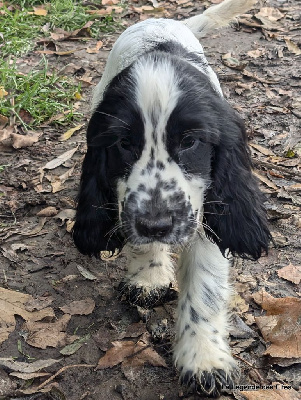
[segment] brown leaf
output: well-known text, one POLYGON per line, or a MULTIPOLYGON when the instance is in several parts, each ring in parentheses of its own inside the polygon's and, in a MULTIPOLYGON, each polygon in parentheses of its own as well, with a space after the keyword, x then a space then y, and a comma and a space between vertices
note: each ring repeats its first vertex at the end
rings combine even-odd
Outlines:
POLYGON ((231 53, 227 53, 222 56, 222 60, 223 64, 224 64, 230 68, 238 70, 242 70, 246 67, 247 63, 248 62, 243 62, 232 56, 231 53))
POLYGON ((27 124, 31 124, 34 120, 34 118, 29 111, 24 109, 20 109, 18 114, 19 116, 22 120, 24 122, 27 124))
POLYGON ((249 143, 250 146, 261 153, 267 156, 275 156, 275 154, 269 149, 260 145, 253 143, 249 143))
POLYGON ((75 132, 81 129, 84 125, 85 124, 82 124, 78 125, 68 130, 63 134, 60 136, 59 140, 62 141, 68 140, 75 132))
POLYGON ((33 7, 34 11, 32 12, 28 12, 28 14, 40 16, 45 16, 49 13, 48 12, 45 8, 41 7, 33 7))
POLYGON ((130 356, 134 354, 135 344, 135 342, 131 341, 114 341, 116 342, 112 342, 113 347, 108 350, 107 351, 105 355, 98 361, 97 369, 102 369, 111 368, 116 365, 120 364, 125 358, 130 356))
POLYGON ((66 31, 60 28, 55 28, 53 32, 50 35, 54 41, 61 41, 66 40, 70 38, 74 38, 79 35, 84 36, 90 36, 90 27, 93 25, 94 21, 88 21, 82 28, 74 30, 75 31, 66 31))
POLYGON ((9 120, 6 116, 0 114, 0 130, 1 130, 8 124, 9 120))
POLYGON ((293 53, 297 55, 300 55, 301 54, 301 50, 298 46, 298 45, 288 38, 285 39, 285 40, 288 50, 293 53))
POLYGON ((260 9, 259 13, 255 14, 256 18, 260 19, 262 17, 266 18, 271 21, 276 21, 283 18, 285 15, 278 10, 277 8, 271 7, 264 7, 260 9))
POLYGON ((274 190, 278 190, 277 186, 266 177, 260 174, 259 171, 255 170, 253 170, 253 174, 262 182, 264 183, 269 187, 274 190))
POLYGON ((37 311, 30 312, 26 310, 26 305, 29 301, 33 299, 32 296, 11 290, 0 288, 0 343, 4 342, 8 338, 10 333, 14 331, 16 323, 15 320, 15 315, 19 315, 26 321, 38 321, 45 318, 51 319, 55 316, 52 308, 47 308, 37 311))
POLYGON ((267 349, 264 354, 268 354, 273 357, 292 358, 301 357, 301 334, 299 322, 301 318, 301 299, 293 297, 279 298, 275 298, 263 290, 253 295, 254 300, 259 304, 267 311, 267 316, 256 317, 255 320, 266 342, 270 342, 271 344, 267 349))
POLYGON ((51 217, 58 214, 58 210, 54 207, 52 205, 41 210, 37 213, 37 216, 44 217, 51 217))
POLYGON ((299 284, 301 280, 301 266, 296 266, 290 263, 290 264, 278 270, 277 271, 278 276, 280 277, 296 284, 299 284))
POLYGON ((114 12, 117 13, 121 13, 125 10, 121 7, 117 6, 113 5, 115 6, 108 6, 108 7, 104 9, 94 10, 87 10, 85 11, 89 14, 96 15, 110 15, 114 12))
POLYGON ((91 54, 98 53, 101 48, 102 48, 103 44, 103 42, 102 41, 98 41, 96 44, 96 46, 92 48, 93 47, 90 47, 86 49, 87 53, 91 54))
POLYGON ((114 5, 119 3, 119 0, 103 0, 101 1, 102 5, 106 6, 107 5, 114 5))
POLYGON ((265 54, 266 50, 263 48, 259 48, 255 50, 248 51, 247 54, 248 55, 253 58, 257 58, 260 57, 265 54))
POLYGON ((16 149, 18 149, 31 146, 38 141, 40 136, 41 136, 41 133, 39 132, 28 131, 26 135, 17 134, 13 132, 13 127, 9 127, 2 129, 0 132, 0 143, 4 145, 5 146, 11 146, 15 148, 16 149))
POLYGON ((74 169, 74 165, 73 167, 69 169, 64 173, 58 177, 55 177, 54 180, 51 180, 52 190, 53 194, 54 193, 58 192, 64 189, 64 187, 63 185, 67 179, 68 180, 73 174, 74 169))
POLYGON ((167 366, 163 358, 150 346, 148 338, 150 334, 144 334, 142 338, 135 343, 134 341, 118 341, 112 342, 113 347, 107 351, 105 355, 98 361, 97 369, 103 369, 110 368, 121 363, 123 364, 123 368, 141 367, 145 364, 149 364, 154 366, 158 366, 167 367, 167 366))
POLYGON ((95 303, 93 299, 89 298, 81 300, 72 302, 68 305, 59 308, 64 312, 64 313, 72 315, 86 315, 91 314, 95 307, 95 303))
POLYGON ((75 336, 70 336, 65 332, 67 325, 71 318, 71 315, 65 314, 59 319, 52 323, 28 321, 23 325, 22 330, 26 332, 26 342, 30 345, 38 348, 45 349, 48 347, 61 347, 67 344, 71 343, 79 337, 75 336))
POLYGON ((28 231, 19 232, 20 235, 25 236, 33 236, 37 234, 42 231, 43 228, 48 218, 44 217, 40 219, 38 225, 35 226, 32 230, 28 231))
POLYGON ((25 373, 19 372, 13 372, 9 374, 11 375, 9 376, 13 376, 23 380, 30 380, 41 377, 46 377, 51 375, 50 373, 44 372, 25 373))
POLYGON ((42 133, 34 132, 32 134, 22 135, 12 133, 12 146, 16 149, 18 149, 31 146, 38 141, 41 134, 42 133))
POLYGON ((259 13, 255 14, 255 17, 259 20, 260 20, 263 25, 264 29, 276 29, 280 30, 281 26, 277 21, 284 17, 285 15, 280 12, 277 8, 271 7, 265 7, 261 8, 259 13))
POLYGON ((249 309, 249 304, 247 304, 245 300, 237 293, 235 293, 231 296, 230 303, 230 309, 235 309, 236 312, 247 312, 249 309))

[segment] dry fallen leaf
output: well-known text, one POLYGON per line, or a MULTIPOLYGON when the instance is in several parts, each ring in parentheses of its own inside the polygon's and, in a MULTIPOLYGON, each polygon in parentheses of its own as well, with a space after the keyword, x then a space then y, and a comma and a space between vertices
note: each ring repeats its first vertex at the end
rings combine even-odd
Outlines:
POLYGON ((293 53, 297 55, 300 55, 301 54, 301 50, 298 46, 298 45, 288 38, 285 39, 285 40, 288 50, 293 53))
POLYGON ((299 284, 301 280, 301 266, 296 266, 290 263, 290 264, 282 268, 277 271, 278 276, 292 282, 296 284, 299 284))
POLYGON ((106 6, 107 5, 114 5, 119 3, 119 0, 103 0, 101 1, 102 5, 106 6))
POLYGON ((37 213, 37 216, 42 217, 51 217, 58 214, 58 210, 54 207, 52 205, 41 210, 37 213))
POLYGON ((79 265, 77 265, 77 268, 81 275, 88 280, 97 280, 97 277, 94 275, 89 271, 83 267, 79 265))
POLYGON ((14 372, 10 373, 10 376, 13 376, 23 380, 31 380, 37 378, 43 377, 47 377, 51 375, 50 373, 44 372, 25 373, 20 372, 14 372))
POLYGON ((250 57, 255 58, 257 58, 265 54, 266 50, 263 48, 257 48, 259 49, 248 51, 247 53, 250 57))
POLYGON ((249 304, 247 304, 245 300, 237 293, 235 293, 231 296, 230 303, 230 309, 234 309, 236 312, 240 312, 243 313, 248 311, 249 309, 249 304))
POLYGON ((3 86, 0 86, 0 99, 4 99, 2 98, 8 94, 8 93, 3 86))
POLYGON ((61 359, 52 359, 40 360, 34 361, 30 363, 17 361, 12 358, 0 358, 0 366, 2 366, 12 371, 26 373, 28 374, 36 372, 53 365, 54 364, 61 361, 61 359))
POLYGON ((82 28, 74 30, 75 31, 66 31, 60 28, 55 28, 50 34, 51 38, 56 41, 61 41, 66 40, 70 38, 74 38, 79 35, 82 36, 90 36, 90 27, 93 25, 94 21, 88 21, 82 28))
POLYGON ((86 315, 91 314, 95 307, 95 301, 90 298, 89 298, 81 300, 72 302, 68 305, 59 308, 66 314, 75 315, 86 315))
POLYGON ((141 367, 145 364, 149 364, 155 366, 167 367, 164 359, 150 346, 149 341, 149 334, 145 333, 137 342, 131 341, 116 341, 112 342, 113 347, 109 349, 103 357, 98 361, 97 369, 102 369, 111 368, 116 365, 122 363, 124 368, 135 367, 141 367))
POLYGON ((20 316, 26 321, 39 321, 46 318, 49 320, 54 318, 55 316, 53 309, 49 307, 38 311, 31 312, 26 310, 26 305, 29 301, 33 299, 32 296, 11 290, 0 288, 0 343, 4 342, 8 338, 10 333, 14 331, 16 325, 15 314, 20 316))
POLYGON ((2 129, 0 132, 0 143, 6 146, 11 146, 16 149, 24 148, 27 147, 31 146, 38 141, 40 136, 41 136, 41 133, 39 132, 28 131, 26 135, 17 134, 13 132, 13 127, 9 127, 2 129))
POLYGON ((69 169, 63 174, 58 177, 54 177, 54 180, 51 180, 52 190, 53 194, 54 193, 58 192, 64 189, 64 187, 63 185, 67 179, 68 180, 73 174, 74 170, 74 165, 73 167, 69 169))
POLYGON ((111 15, 113 12, 119 14, 117 13, 122 13, 124 10, 124 8, 118 6, 112 5, 114 6, 109 6, 104 9, 94 10, 87 10, 85 11, 89 14, 96 15, 111 15))
POLYGON ((259 13, 255 14, 255 17, 262 22, 264 28, 267 29, 276 29, 276 28, 280 30, 281 24, 277 21, 281 19, 285 16, 285 15, 278 10, 277 8, 271 7, 264 7, 260 9, 259 13))
POLYGON ((58 157, 50 161, 43 166, 42 169, 54 169, 61 165, 71 158, 75 153, 77 151, 78 147, 77 147, 70 150, 69 150, 62 154, 58 157))
POLYGON ((69 139, 75 132, 81 129, 84 125, 85 124, 79 124, 81 125, 77 125, 77 126, 72 128, 68 130, 63 134, 61 136, 59 139, 60 141, 64 141, 69 139))
POLYGON ((19 232, 20 235, 25 236, 33 236, 41 232, 48 218, 44 217, 40 219, 39 222, 32 230, 28 231, 19 232))
POLYGON ((68 335, 65 331, 66 331, 67 325, 71 318, 71 315, 66 314, 54 322, 46 323, 48 322, 40 322, 28 321, 23 325, 22 329, 26 334, 26 343, 37 348, 46 349, 46 347, 61 347, 73 342, 79 337, 74 335, 72 336, 68 335))
POLYGON ((255 170, 253 170, 253 174, 262 182, 264 183, 270 188, 274 190, 278 190, 278 187, 271 181, 266 177, 260 174, 259 171, 255 170))
POLYGON ((34 11, 32 12, 28 12, 28 14, 40 16, 45 16, 49 13, 48 12, 45 8, 41 7, 33 7, 34 11))
POLYGON ((267 156, 275 156, 275 154, 269 149, 260 145, 253 143, 249 143, 250 146, 261 153, 267 156))
POLYGON ((5 116, 0 114, 0 130, 1 130, 7 125, 9 121, 8 117, 5 116))
POLYGON ((242 70, 246 67, 247 63, 248 62, 243 62, 232 56, 231 53, 227 53, 222 56, 222 63, 230 68, 238 70, 242 70))
POLYGON ((56 219, 60 219, 63 223, 67 220, 68 221, 73 221, 75 217, 76 211, 73 209, 64 209, 55 216, 53 217, 56 219))
POLYGON ((103 44, 103 42, 101 41, 97 41, 96 46, 94 47, 90 47, 86 49, 87 53, 91 54, 98 53, 101 48, 102 48, 103 44))
POLYGON ((268 354, 273 357, 288 358, 294 358, 301 357, 301 332, 300 328, 301 312, 301 299, 293 297, 279 298, 275 298, 263 290, 253 295, 254 300, 267 312, 266 316, 256 317, 255 320, 266 342, 271 342, 264 354, 268 354))

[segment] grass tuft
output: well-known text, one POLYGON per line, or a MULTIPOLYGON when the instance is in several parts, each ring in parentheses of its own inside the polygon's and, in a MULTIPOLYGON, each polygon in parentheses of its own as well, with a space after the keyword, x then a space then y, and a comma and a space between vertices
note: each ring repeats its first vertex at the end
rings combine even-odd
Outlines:
POLYGON ((23 123, 22 119, 19 114, 22 109, 31 115, 33 121, 31 125, 39 125, 53 116, 59 113, 69 111, 65 116, 65 120, 73 117, 72 105, 75 100, 75 93, 80 91, 80 86, 73 85, 68 78, 59 76, 54 72, 48 72, 48 63, 44 56, 35 70, 31 70, 27 75, 18 72, 15 62, 11 65, 5 61, 0 60, 0 80, 8 94, 0 99, 0 114, 8 116, 14 114, 23 123))

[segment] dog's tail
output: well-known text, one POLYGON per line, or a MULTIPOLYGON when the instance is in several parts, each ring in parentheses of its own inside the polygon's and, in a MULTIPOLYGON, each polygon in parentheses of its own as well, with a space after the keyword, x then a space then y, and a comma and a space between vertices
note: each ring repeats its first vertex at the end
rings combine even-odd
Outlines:
POLYGON ((207 9, 203 14, 195 16, 183 21, 183 22, 194 34, 197 38, 203 37, 211 31, 218 28, 228 25, 231 20, 237 16, 246 12, 252 8, 257 1, 258 0, 225 0, 218 4, 213 6, 207 9))

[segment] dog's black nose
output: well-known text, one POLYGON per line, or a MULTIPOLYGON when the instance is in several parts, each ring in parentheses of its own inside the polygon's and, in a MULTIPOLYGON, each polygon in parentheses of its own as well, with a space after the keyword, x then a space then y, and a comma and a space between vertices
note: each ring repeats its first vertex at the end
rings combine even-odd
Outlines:
POLYGON ((166 236, 171 232, 173 225, 172 221, 172 217, 160 218, 157 219, 153 218, 141 217, 137 217, 136 222, 136 229, 138 234, 145 237, 154 238, 160 239, 166 236))

